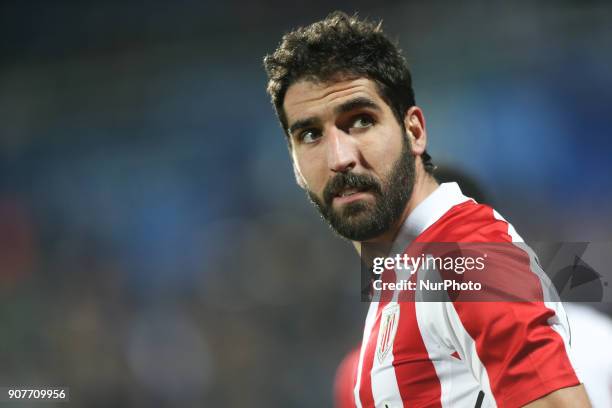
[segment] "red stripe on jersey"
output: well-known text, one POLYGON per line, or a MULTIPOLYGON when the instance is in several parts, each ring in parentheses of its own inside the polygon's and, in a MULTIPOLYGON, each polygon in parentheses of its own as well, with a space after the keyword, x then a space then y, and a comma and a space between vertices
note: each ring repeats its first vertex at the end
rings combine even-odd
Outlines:
POLYGON ((393 364, 401 397, 406 407, 441 407, 441 386, 433 364, 430 358, 420 333, 414 331, 418 326, 414 301, 403 301, 400 305, 400 317, 393 347, 394 359, 393 364))
MULTIPOLYGON (((389 328, 390 328, 389 322, 387 322, 387 324, 385 326, 385 330, 382 338, 380 344, 381 344, 381 348, 385 346, 386 342, 386 339, 389 332, 389 328)), ((388 315, 387 320, 390 320, 390 316, 389 317, 388 315)))

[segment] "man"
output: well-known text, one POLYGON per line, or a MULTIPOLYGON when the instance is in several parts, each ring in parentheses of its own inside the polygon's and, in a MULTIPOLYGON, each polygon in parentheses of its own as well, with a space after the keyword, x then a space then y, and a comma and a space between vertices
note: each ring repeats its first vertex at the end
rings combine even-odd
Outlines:
MULTIPOLYGON (((333 13, 325 19, 287 34, 275 52, 265 58, 264 63, 269 77, 268 90, 280 122, 286 134, 297 181, 336 233, 352 241, 360 254, 365 244, 380 244, 395 248, 410 248, 414 242, 488 242, 510 243, 522 240, 511 225, 490 208, 465 197, 455 183, 438 185, 432 174, 434 167, 426 151, 427 137, 423 112, 416 106, 407 64, 396 47, 384 36, 380 26, 340 13, 333 13)), ((542 285, 537 291, 541 298, 530 302, 423 302, 376 298, 371 302, 356 369, 353 396, 357 407, 454 407, 473 406, 588 407, 589 401, 568 357, 569 337, 565 315, 560 303, 550 302, 542 285)), ((526 264, 512 264, 511 271, 522 279, 540 279, 529 267, 534 267, 533 254, 525 251, 526 264)), ((391 268, 385 276, 393 281, 398 270, 391 268)))

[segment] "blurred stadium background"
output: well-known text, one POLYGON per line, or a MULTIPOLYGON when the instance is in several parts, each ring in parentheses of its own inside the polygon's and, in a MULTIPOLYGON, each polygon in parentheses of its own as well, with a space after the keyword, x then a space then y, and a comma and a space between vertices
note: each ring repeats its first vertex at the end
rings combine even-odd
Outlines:
POLYGON ((330 234, 294 182, 285 144, 266 94, 262 57, 274 49, 282 33, 339 9, 384 21, 385 31, 399 41, 413 69, 417 102, 425 110, 434 162, 458 167, 476 179, 525 238, 544 241, 612 241, 610 137, 612 96, 612 6, 606 2, 563 1, 538 3, 478 2, 410 4, 406 2, 223 2, 169 2, 61 1, 49 2, 1 2, 0 13, 0 385, 69 385, 73 406, 94 407, 314 407, 331 406, 333 372, 344 354, 360 340, 365 308, 359 301, 359 263, 350 246, 330 234))

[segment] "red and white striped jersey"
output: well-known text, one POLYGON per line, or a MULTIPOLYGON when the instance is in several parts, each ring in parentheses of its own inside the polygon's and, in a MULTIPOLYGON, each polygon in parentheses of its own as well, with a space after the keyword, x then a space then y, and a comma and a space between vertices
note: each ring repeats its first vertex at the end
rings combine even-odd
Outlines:
MULTIPOLYGON (((395 298, 385 301, 372 301, 368 312, 356 369, 352 399, 357 407, 381 407, 386 408, 409 407, 519 407, 559 389, 580 384, 569 355, 569 327, 561 302, 553 302, 542 288, 542 298, 527 302, 397 302, 395 298)), ((512 226, 490 207, 478 203, 463 195, 456 182, 441 185, 416 208, 407 218, 393 246, 405 248, 413 242, 508 242, 524 242, 512 226)), ((538 268, 534 253, 528 249, 529 262, 523 271, 511 271, 519 277, 521 273, 540 277, 533 268, 538 268)))

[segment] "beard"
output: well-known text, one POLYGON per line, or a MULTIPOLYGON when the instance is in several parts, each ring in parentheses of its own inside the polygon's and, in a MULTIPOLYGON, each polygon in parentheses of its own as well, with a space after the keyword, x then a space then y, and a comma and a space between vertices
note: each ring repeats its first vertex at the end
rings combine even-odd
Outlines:
POLYGON ((373 239, 381 235, 391 228, 400 218, 413 191, 415 174, 415 159, 409 148, 410 141, 404 132, 401 154, 394 164, 386 179, 379 181, 369 174, 358 174, 350 172, 336 174, 327 184, 323 192, 323 200, 316 196, 313 192, 308 190, 307 194, 322 216, 329 224, 332 230, 341 236, 353 241, 365 241, 373 239), (366 202, 362 200, 348 203, 338 209, 333 209, 333 201, 336 196, 345 189, 356 189, 361 192, 368 192, 374 196, 374 203, 366 202))

